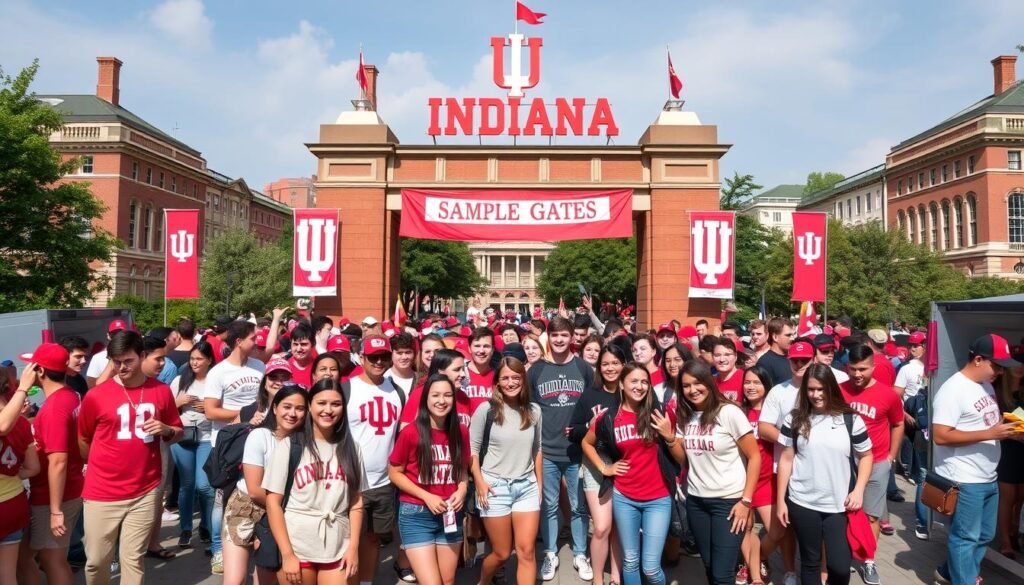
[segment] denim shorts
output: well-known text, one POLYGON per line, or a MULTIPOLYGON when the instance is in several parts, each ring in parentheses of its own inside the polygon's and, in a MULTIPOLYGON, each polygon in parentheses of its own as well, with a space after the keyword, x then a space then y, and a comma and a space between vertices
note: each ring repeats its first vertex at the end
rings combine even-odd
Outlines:
POLYGON ((457 531, 449 533, 445 532, 443 524, 443 515, 435 515, 425 506, 399 501, 398 506, 398 526, 403 549, 408 549, 431 545, 449 545, 460 544, 463 540, 463 514, 460 510, 456 515, 456 521, 457 531))
POLYGON ((535 473, 531 473, 523 478, 512 480, 498 478, 489 474, 484 474, 484 479, 491 485, 491 493, 488 497, 488 505, 486 509, 478 506, 481 518, 507 516, 515 512, 534 512, 540 510, 540 494, 535 473))
POLYGON ((20 529, 15 531, 4 536, 0 537, 0 545, 4 545, 20 543, 22 541, 24 534, 24 530, 20 529))

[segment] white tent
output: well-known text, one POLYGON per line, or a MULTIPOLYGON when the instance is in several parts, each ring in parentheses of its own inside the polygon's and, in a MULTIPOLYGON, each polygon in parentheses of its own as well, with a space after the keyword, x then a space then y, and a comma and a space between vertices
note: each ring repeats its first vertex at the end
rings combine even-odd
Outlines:
POLYGON ((935 341, 937 345, 938 368, 931 377, 930 386, 937 389, 966 363, 969 344, 976 338, 988 333, 995 333, 1007 339, 1011 346, 1021 343, 1024 332, 1024 294, 960 301, 936 301, 932 303, 932 320, 936 325, 935 341))

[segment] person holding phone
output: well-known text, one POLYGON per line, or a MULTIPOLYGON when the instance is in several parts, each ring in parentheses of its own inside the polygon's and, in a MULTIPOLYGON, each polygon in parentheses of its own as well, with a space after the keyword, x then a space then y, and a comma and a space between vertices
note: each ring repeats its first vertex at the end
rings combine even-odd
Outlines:
POLYGON ((209 537, 211 526, 215 491, 210 484, 203 467, 212 449, 211 433, 213 424, 206 418, 204 405, 206 376, 214 362, 212 346, 203 340, 194 345, 188 355, 187 369, 171 382, 171 389, 174 394, 183 425, 183 439, 171 446, 171 452, 178 474, 180 485, 178 496, 180 532, 178 544, 179 548, 191 548, 193 528, 193 509, 196 496, 200 498, 200 531, 209 537))

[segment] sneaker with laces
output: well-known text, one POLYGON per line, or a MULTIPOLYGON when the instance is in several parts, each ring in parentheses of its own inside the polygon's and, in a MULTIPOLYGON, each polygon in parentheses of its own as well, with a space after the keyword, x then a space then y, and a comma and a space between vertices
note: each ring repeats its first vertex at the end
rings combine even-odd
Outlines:
POLYGON ((573 565, 582 581, 593 581, 593 570, 590 561, 585 555, 580 554, 574 556, 573 565))
POLYGON ((895 534, 895 530, 891 523, 887 520, 880 520, 879 522, 881 534, 889 536, 895 534))
POLYGON ((222 553, 215 553, 211 559, 211 573, 216 574, 223 574, 223 558, 222 553))
POLYGON ((915 535, 917 539, 926 541, 929 540, 929 535, 927 527, 921 526, 919 525, 915 527, 915 535))
POLYGON ((873 562, 864 562, 861 575, 863 580, 866 585, 880 585, 880 580, 875 563, 873 562))
POLYGON ((556 573, 557 568, 559 564, 559 560, 557 556, 553 551, 545 553, 541 569, 541 577, 542 581, 549 581, 553 579, 556 573))
POLYGON ((742 565, 737 568, 735 580, 735 585, 747 585, 749 578, 749 571, 747 565, 742 565))
POLYGON ((784 578, 784 585, 797 585, 797 577, 795 573, 790 571, 785 573, 784 578))

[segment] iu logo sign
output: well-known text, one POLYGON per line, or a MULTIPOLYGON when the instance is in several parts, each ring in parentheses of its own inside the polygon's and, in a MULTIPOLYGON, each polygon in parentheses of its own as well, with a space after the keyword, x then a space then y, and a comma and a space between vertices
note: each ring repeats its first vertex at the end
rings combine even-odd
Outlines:
POLYGON ((824 302, 826 294, 827 248, 827 218, 824 213, 806 212, 794 212, 793 217, 794 248, 793 265, 793 291, 792 300, 799 302, 824 302))
POLYGON ((735 215, 731 212, 690 212, 690 219, 690 274, 689 293, 690 297, 729 299, 733 294, 734 269, 735 215))
POLYGON ((530 58, 530 76, 522 75, 522 49, 525 38, 524 34, 514 33, 508 35, 507 39, 500 37, 492 37, 491 42, 493 57, 493 78, 496 85, 501 88, 509 90, 507 95, 511 98, 521 98, 525 95, 522 90, 533 88, 538 84, 540 77, 540 49, 542 42, 541 37, 532 37, 527 40, 530 58), (504 74, 504 46, 511 46, 510 65, 510 74, 504 74))
POLYGON ((293 262, 293 289, 295 296, 336 296, 337 277, 338 210, 312 209, 295 209, 294 214, 295 244, 293 262))
POLYGON ((164 245, 165 253, 165 299, 180 299, 199 298, 198 280, 198 255, 197 244, 199 221, 199 210, 172 210, 165 210, 166 218, 166 232, 164 245))
POLYGON ((195 235, 189 233, 185 230, 178 230, 176 234, 170 234, 171 243, 170 250, 172 256, 182 263, 186 262, 194 253, 194 245, 195 235))
POLYGON ((797 236, 797 254, 800 259, 804 261, 806 266, 810 266, 816 261, 821 258, 822 248, 822 237, 816 235, 812 232, 806 232, 801 236, 797 236))
POLYGON ((375 429, 374 435, 386 435, 386 430, 394 425, 398 418, 398 407, 392 403, 387 401, 381 396, 375 396, 371 401, 363 403, 359 407, 361 421, 370 425, 375 429))

